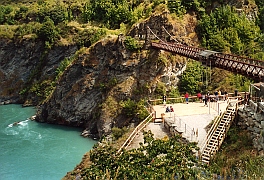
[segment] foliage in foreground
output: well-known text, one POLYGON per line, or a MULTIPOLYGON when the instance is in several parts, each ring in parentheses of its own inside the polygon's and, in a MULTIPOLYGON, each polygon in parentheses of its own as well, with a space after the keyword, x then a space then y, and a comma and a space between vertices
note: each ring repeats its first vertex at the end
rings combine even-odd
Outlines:
POLYGON ((117 154, 117 150, 108 144, 103 144, 99 143, 90 151, 90 159, 92 163, 90 167, 82 171, 80 175, 85 179, 156 179, 196 179, 202 176, 205 172, 201 165, 197 160, 194 151, 197 147, 195 143, 184 144, 179 141, 179 137, 175 137, 165 140, 158 139, 154 141, 153 134, 150 132, 144 132, 144 146, 141 142, 140 148, 126 151, 125 149, 121 154, 117 154))

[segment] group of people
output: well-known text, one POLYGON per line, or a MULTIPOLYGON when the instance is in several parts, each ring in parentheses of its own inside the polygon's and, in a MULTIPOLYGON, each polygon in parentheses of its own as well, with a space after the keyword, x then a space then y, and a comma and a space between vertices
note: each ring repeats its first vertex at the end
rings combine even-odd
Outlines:
POLYGON ((169 107, 168 105, 166 108, 166 112, 174 112, 174 110, 172 106, 169 107))
POLYGON ((210 96, 210 92, 209 91, 206 93, 201 94, 200 92, 197 93, 197 97, 200 101, 202 104, 202 102, 206 105, 204 106, 208 106, 207 103, 208 101, 212 102, 217 101, 219 100, 219 96, 224 95, 223 98, 224 96, 224 100, 227 100, 228 94, 226 91, 223 92, 219 90, 220 91, 215 91, 214 94, 214 96, 210 96))
MULTIPOLYGON (((219 90, 220 91, 215 91, 214 94, 215 95, 212 99, 212 96, 210 96, 210 92, 209 91, 206 93, 201 94, 201 92, 199 92, 197 93, 197 97, 201 103, 204 103, 204 106, 208 106, 207 102, 208 103, 210 101, 218 101, 219 99, 219 95, 224 95, 224 100, 227 100, 228 94, 225 90, 224 92, 219 90)), ((171 105, 170 107, 168 106, 166 107, 166 96, 164 93, 163 99, 163 103, 166 108, 166 112, 174 112, 173 108, 172 107, 171 105)), ((184 96, 186 104, 188 104, 189 100, 189 95, 187 91, 184 96)), ((235 95, 237 95, 237 89, 235 92, 235 95)))

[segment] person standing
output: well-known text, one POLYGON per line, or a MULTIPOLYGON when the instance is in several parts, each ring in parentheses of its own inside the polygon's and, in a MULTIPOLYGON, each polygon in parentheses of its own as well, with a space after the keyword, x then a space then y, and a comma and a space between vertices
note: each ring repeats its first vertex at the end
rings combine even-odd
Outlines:
POLYGON ((218 91, 215 91, 214 95, 215 93, 215 101, 218 101, 218 91))
POLYGON ((203 105, 208 107, 207 103, 209 98, 209 96, 207 95, 205 95, 205 100, 204 101, 205 105, 203 105))
POLYGON ((189 99, 189 95, 187 91, 185 95, 184 95, 186 103, 188 104, 189 99))
POLYGON ((224 96, 224 100, 227 100, 228 96, 228 94, 226 90, 225 89, 224 96))
POLYGON ((220 100, 223 94, 222 95, 221 90, 218 90, 218 100, 220 100))
POLYGON ((239 96, 238 95, 238 91, 239 90, 235 89, 234 94, 235 97, 239 96))
POLYGON ((200 92, 197 93, 197 97, 199 100, 201 104, 202 101, 202 96, 200 92))
POLYGON ((202 102, 205 102, 205 96, 206 96, 203 92, 202 97, 202 102))
POLYGON ((165 108, 166 106, 166 95, 164 94, 162 98, 164 106, 165 108))

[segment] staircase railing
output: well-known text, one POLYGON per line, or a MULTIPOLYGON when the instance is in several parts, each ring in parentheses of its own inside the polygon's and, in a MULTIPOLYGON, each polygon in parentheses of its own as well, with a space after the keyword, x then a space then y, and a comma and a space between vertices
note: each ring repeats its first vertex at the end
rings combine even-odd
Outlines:
POLYGON ((222 115, 216 117, 216 119, 215 119, 213 124, 209 130, 207 135, 203 142, 201 143, 202 145, 202 149, 201 147, 200 152, 203 152, 208 143, 216 130, 220 122, 223 117, 224 113, 220 114, 222 115))
MULTIPOLYGON (((233 113, 236 113, 238 108, 238 103, 244 100, 237 101, 239 100, 231 97, 228 101, 226 109, 220 116, 217 116, 217 117, 209 131, 207 136, 203 143, 203 145, 200 151, 201 153, 201 158, 205 152, 206 149, 211 141, 213 141, 213 144, 211 144, 210 153, 210 157, 215 155, 224 140, 227 133, 235 116, 233 113), (231 110, 231 114, 228 114, 228 116, 226 120, 222 125, 222 129, 220 129, 219 133, 220 133, 214 141, 212 139, 213 135, 215 134, 217 130, 221 126, 219 126, 221 122, 224 118, 231 106, 232 108, 235 104, 235 107, 233 112, 231 110), (236 100, 231 100, 231 99, 235 99, 236 100), (220 138, 221 137, 223 138, 220 138), (213 149, 214 148, 216 149, 213 149)), ((209 164, 209 159, 208 162, 209 164)))

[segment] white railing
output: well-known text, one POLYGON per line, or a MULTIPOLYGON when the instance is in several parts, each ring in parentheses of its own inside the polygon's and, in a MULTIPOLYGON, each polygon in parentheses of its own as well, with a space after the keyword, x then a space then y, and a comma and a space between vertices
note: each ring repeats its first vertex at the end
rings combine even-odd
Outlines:
POLYGON ((201 145, 202 145, 200 151, 201 152, 203 152, 207 145, 209 140, 210 140, 212 136, 216 130, 221 120, 223 115, 224 115, 224 112, 221 116, 217 116, 215 119, 213 124, 209 130, 206 137, 202 142, 201 145))
POLYGON ((195 132, 195 129, 188 126, 186 122, 185 122, 174 113, 173 120, 173 125, 172 125, 173 127, 177 132, 182 134, 182 137, 184 137, 188 139, 189 141, 193 142, 197 142, 198 133, 198 129, 197 128, 195 132))
POLYGON ((153 115, 153 113, 150 113, 152 114, 148 114, 150 115, 138 125, 133 131, 122 146, 120 148, 117 153, 120 153, 122 149, 126 149, 131 143, 139 132, 141 132, 142 128, 143 130, 149 122, 151 119, 152 121, 153 115))

